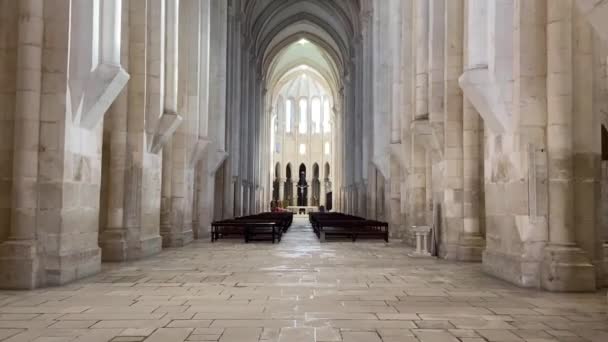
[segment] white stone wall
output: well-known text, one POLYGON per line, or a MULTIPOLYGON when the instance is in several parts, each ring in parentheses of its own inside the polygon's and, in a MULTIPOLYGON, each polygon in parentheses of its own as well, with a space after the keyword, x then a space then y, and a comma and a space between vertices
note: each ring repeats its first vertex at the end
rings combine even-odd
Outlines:
MULTIPOLYGON (((603 275, 602 235, 605 229, 599 222, 598 213, 600 209, 599 124, 603 119, 606 55, 601 26, 591 20, 605 8, 600 0, 590 7, 583 1, 481 1, 475 0, 453 1, 418 0, 400 2, 407 12, 387 11, 391 2, 373 2, 376 37, 386 36, 388 28, 379 23, 408 22, 409 15, 414 15, 411 33, 404 27, 402 44, 410 46, 409 52, 388 63, 379 44, 374 50, 375 106, 372 114, 379 125, 372 132, 375 152, 389 140, 379 132, 386 103, 396 104, 401 117, 391 119, 386 132, 402 131, 401 141, 391 137, 391 150, 403 169, 391 165, 388 184, 403 178, 401 203, 389 206, 391 211, 398 210, 402 214, 406 233, 412 225, 433 225, 437 231, 439 255, 449 259, 482 261, 486 271, 522 286, 541 287, 550 290, 591 290, 603 275), (413 90, 402 89, 391 97, 411 98, 411 104, 387 101, 385 88, 390 79, 383 75, 383 69, 401 65, 401 70, 413 70, 409 80, 413 90), (584 284, 574 282, 567 272, 586 280, 584 284)), ((374 199, 378 194, 371 188, 369 196, 374 199)), ((383 163, 379 160, 375 162, 381 171, 383 163)))

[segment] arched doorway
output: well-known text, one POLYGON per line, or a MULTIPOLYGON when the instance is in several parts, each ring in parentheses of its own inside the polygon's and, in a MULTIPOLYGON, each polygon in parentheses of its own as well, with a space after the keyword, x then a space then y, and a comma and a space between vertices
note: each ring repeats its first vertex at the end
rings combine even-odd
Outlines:
POLYGON ((302 163, 299 168, 299 179, 297 185, 298 194, 297 195, 297 206, 308 206, 308 183, 306 179, 306 166, 302 163))

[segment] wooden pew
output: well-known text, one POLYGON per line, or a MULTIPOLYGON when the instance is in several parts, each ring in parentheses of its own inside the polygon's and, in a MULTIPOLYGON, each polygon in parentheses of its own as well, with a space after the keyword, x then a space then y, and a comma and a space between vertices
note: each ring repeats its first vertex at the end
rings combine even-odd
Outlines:
POLYGON ((222 221, 212 222, 211 241, 214 242, 221 238, 225 238, 231 236, 243 236, 245 243, 256 240, 261 236, 262 237, 270 238, 273 243, 281 241, 283 228, 274 222, 254 220, 226 220, 222 221))
POLYGON ((287 231, 293 220, 293 213, 261 213, 261 214, 245 216, 232 219, 213 222, 211 226, 211 241, 214 242, 221 238, 236 236, 242 236, 246 243, 255 240, 271 239, 273 243, 281 241, 283 233, 287 231))
POLYGON ((389 236, 388 223, 374 220, 369 220, 356 216, 337 213, 311 213, 309 216, 311 224, 316 235, 321 241, 325 241, 327 236, 350 237, 354 243, 359 237, 372 238, 381 238, 388 242, 389 236))

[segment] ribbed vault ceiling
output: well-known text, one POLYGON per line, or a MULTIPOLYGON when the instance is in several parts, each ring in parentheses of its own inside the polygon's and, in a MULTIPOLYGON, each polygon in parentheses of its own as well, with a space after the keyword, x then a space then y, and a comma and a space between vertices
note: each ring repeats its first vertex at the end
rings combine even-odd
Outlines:
POLYGON ((342 86, 342 77, 350 72, 350 62, 353 49, 352 45, 360 30, 359 18, 360 10, 360 0, 244 0, 243 9, 245 30, 248 34, 257 59, 258 67, 266 81, 270 90, 288 78, 294 78, 298 67, 305 65, 316 71, 315 75, 320 75, 335 96, 342 86), (304 40, 309 43, 300 44, 304 40))

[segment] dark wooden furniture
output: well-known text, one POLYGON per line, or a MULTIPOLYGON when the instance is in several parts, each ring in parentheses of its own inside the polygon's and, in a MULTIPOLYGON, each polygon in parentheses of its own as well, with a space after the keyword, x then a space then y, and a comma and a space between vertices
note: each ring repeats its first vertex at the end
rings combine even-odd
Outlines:
POLYGON ((374 220, 368 220, 364 218, 356 216, 337 213, 309 213, 309 219, 315 233, 321 241, 325 241, 328 236, 350 238, 354 243, 359 237, 366 238, 379 238, 384 239, 387 243, 389 240, 389 234, 388 223, 374 220))
POLYGON ((211 241, 214 242, 221 238, 235 237, 243 237, 246 243, 257 240, 271 240, 273 243, 280 242, 283 234, 287 231, 293 220, 293 214, 281 212, 282 213, 265 213, 254 215, 239 217, 234 219, 218 221, 214 221, 211 225, 211 241))

